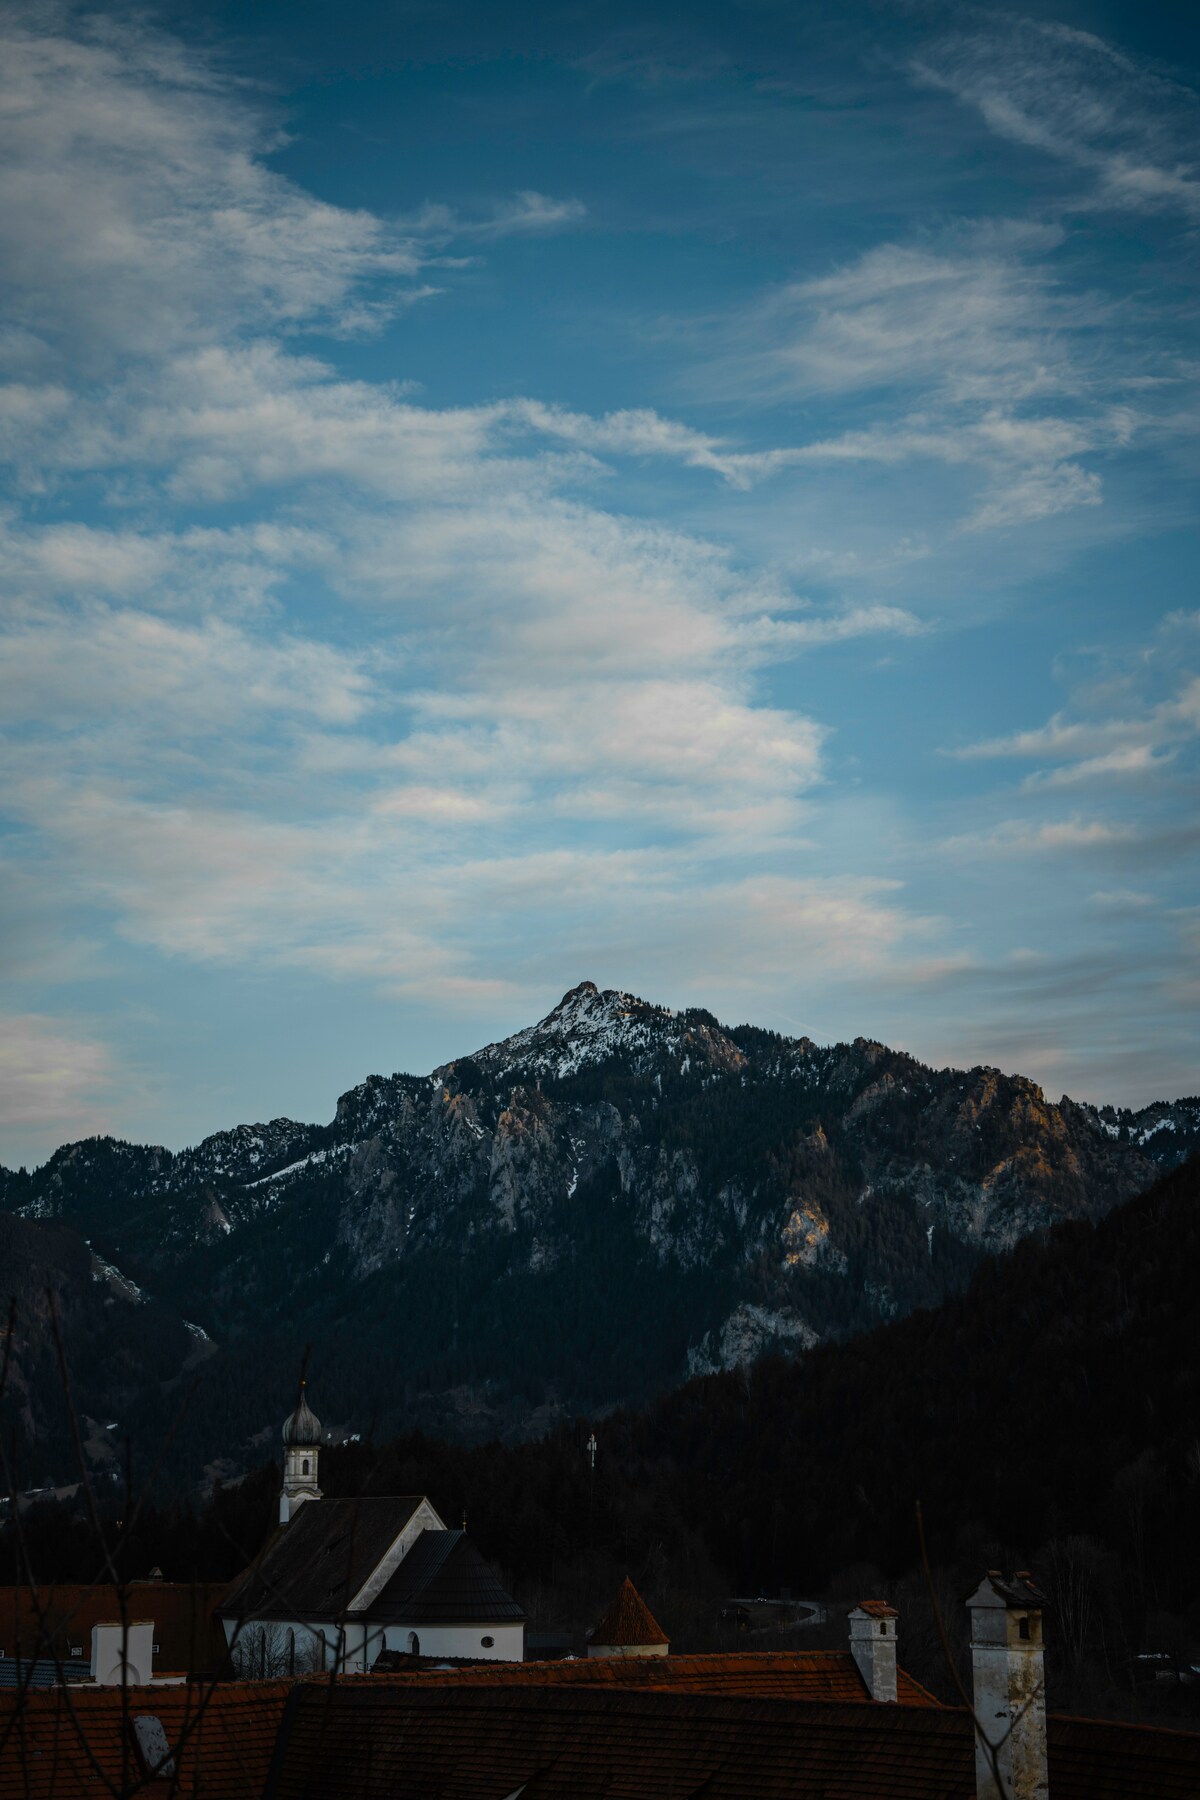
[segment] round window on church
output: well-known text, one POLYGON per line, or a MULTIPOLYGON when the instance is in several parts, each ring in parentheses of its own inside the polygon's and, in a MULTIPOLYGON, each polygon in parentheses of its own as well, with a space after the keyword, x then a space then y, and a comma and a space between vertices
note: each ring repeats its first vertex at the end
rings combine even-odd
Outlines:
POLYGON ((493 1636, 488 1635, 481 1637, 481 1647, 490 1648, 494 1646, 495 1640, 493 1636))

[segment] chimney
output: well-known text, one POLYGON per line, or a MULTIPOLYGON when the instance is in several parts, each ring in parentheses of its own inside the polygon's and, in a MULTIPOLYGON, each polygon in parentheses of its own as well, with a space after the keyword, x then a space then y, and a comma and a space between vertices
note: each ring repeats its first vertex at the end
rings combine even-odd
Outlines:
POLYGON ((994 1750, 991 1756, 976 1732, 976 1800, 1049 1800, 1042 1616, 1045 1598, 1026 1571, 1009 1576, 990 1570, 966 1604, 970 1610, 974 1708, 979 1727, 994 1750))
POLYGON ((872 1701, 893 1703, 897 1702, 897 1636, 898 1612, 883 1601, 863 1601, 849 1613, 850 1649, 872 1701))
POLYGON ((96 1684, 107 1686, 142 1686, 151 1683, 154 1627, 153 1621, 129 1622, 125 1627, 117 1621, 97 1623, 92 1629, 91 1678, 96 1684))

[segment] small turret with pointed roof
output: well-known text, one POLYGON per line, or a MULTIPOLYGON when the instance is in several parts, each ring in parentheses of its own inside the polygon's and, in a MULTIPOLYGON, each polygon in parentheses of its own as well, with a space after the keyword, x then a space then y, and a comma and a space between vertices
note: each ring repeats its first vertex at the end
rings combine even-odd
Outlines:
POLYGON ((670 1642, 627 1575, 613 1601, 592 1633, 588 1649, 588 1658, 667 1656, 670 1642))
POLYGON ((302 1378, 298 1403, 282 1427, 282 1437, 285 1448, 284 1480, 280 1496, 280 1523, 285 1525, 305 1501, 322 1498, 317 1481, 319 1450, 323 1437, 321 1425, 309 1406, 306 1391, 306 1383, 302 1378))

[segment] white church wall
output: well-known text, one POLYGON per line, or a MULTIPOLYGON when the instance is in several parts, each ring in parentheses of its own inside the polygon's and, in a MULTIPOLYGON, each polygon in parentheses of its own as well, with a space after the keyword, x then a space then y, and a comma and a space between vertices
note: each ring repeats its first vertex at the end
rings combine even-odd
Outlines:
MULTIPOLYGON (((276 1679, 292 1674, 300 1674, 333 1669, 339 1651, 339 1627, 335 1621, 309 1622, 297 1620, 248 1620, 239 1622, 225 1617, 222 1623, 237 1673, 241 1679, 276 1679)), ((360 1632, 352 1625, 341 1643, 342 1660, 337 1666, 348 1667, 351 1655, 357 1650, 361 1656, 360 1632)))
POLYGON ((411 1655, 415 1651, 411 1639, 415 1636, 419 1655, 426 1657, 450 1657, 517 1662, 524 1661, 524 1626, 520 1624, 489 1625, 475 1623, 455 1626, 409 1626, 389 1624, 386 1630, 386 1648, 411 1655))

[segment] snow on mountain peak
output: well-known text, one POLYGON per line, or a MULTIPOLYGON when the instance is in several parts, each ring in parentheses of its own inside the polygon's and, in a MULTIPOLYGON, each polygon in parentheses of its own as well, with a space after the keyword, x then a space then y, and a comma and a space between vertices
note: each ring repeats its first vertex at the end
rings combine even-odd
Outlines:
POLYGON ((636 1050, 662 1041, 663 1029, 676 1022, 676 1013, 619 990, 601 990, 589 979, 572 988, 541 1021, 477 1052, 473 1059, 502 1073, 518 1068, 559 1077, 570 1075, 586 1064, 603 1061, 618 1048, 636 1050))

